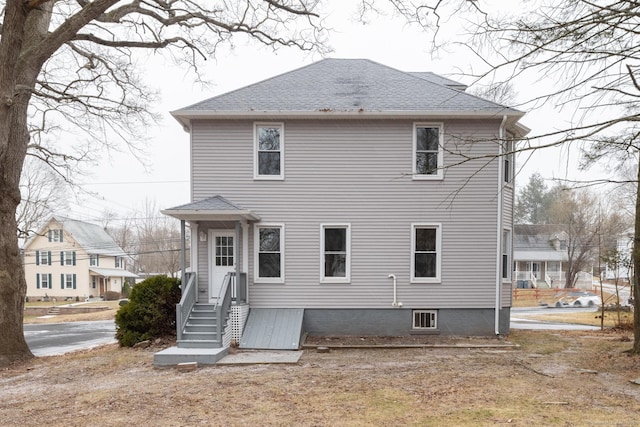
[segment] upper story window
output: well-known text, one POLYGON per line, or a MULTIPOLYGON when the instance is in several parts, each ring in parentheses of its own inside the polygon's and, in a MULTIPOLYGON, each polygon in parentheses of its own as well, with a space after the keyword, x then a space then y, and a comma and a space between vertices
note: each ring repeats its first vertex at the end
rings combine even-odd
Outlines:
POLYGON ((256 123, 254 126, 254 178, 259 179, 284 179, 284 127, 283 123, 256 123))
POLYGON ((51 252, 49 251, 36 251, 36 265, 51 265, 51 252))
POLYGON ((76 265, 76 252, 74 251, 63 251, 61 252, 60 253, 60 259, 61 265, 65 265, 70 266, 76 265))
POLYGON ((115 259, 115 268, 124 268, 124 258, 122 257, 116 256, 115 259))
POLYGON ((504 176, 504 183, 510 183, 513 181, 514 155, 514 141, 506 141, 504 145, 504 153, 503 164, 504 172, 503 170, 504 176))
POLYGON ((62 242, 63 240, 63 230, 61 229, 50 229, 48 232, 48 241, 51 242, 62 242))
POLYGON ((443 125, 430 123, 414 123, 413 148, 413 179, 441 179, 443 175, 443 125))
POLYGON ((350 282, 350 224, 341 224, 335 225, 326 224, 321 226, 321 282, 347 283, 350 282))
POLYGON ((284 280, 283 265, 284 267, 284 225, 261 225, 256 227, 255 232, 255 245, 257 253, 255 257, 256 263, 255 269, 256 273, 256 281, 282 283, 284 280))
POLYGON ((414 224, 412 227, 412 248, 411 271, 411 282, 437 283, 440 282, 441 261, 441 236, 440 225, 434 224, 414 224))
POLYGON ((89 262, 90 266, 98 266, 99 264, 99 255, 97 254, 90 254, 89 257, 89 262))

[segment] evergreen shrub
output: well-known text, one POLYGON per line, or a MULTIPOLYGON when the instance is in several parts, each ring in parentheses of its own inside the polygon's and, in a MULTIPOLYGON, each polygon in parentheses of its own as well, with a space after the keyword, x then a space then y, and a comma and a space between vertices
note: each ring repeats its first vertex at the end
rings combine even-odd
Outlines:
POLYGON ((147 279, 133 287, 130 293, 129 302, 121 306, 116 314, 116 338, 122 347, 130 347, 139 342, 169 335, 175 334, 176 305, 181 299, 180 280, 163 276, 155 276, 147 279))

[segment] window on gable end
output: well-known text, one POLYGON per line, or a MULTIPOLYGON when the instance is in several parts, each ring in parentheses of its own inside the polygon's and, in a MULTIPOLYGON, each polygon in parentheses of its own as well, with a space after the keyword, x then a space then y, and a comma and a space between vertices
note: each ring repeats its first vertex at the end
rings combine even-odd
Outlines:
POLYGON ((284 179, 284 123, 255 123, 254 128, 254 178, 259 179, 284 179))
POLYGON ((62 229, 50 229, 48 232, 48 238, 49 242, 62 242, 63 240, 63 234, 62 229))
POLYGON ((443 175, 443 124, 421 123, 415 123, 413 133, 413 179, 441 179, 443 175))

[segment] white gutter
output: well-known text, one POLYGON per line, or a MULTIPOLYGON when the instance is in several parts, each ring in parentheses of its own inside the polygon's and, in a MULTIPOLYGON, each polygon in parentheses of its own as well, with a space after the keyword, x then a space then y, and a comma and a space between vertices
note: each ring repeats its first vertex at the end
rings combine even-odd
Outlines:
POLYGON ((508 116, 504 115, 499 130, 499 139, 498 166, 497 195, 498 199, 497 204, 497 224, 496 239, 497 243, 496 258, 496 280, 495 303, 495 312, 494 325, 496 337, 500 335, 499 323, 500 321, 500 302, 502 279, 501 269, 502 255, 501 246, 503 222, 503 194, 502 190, 503 182, 503 167, 504 163, 502 158, 503 152, 503 142, 505 134, 504 130, 506 125, 507 117, 508 116))

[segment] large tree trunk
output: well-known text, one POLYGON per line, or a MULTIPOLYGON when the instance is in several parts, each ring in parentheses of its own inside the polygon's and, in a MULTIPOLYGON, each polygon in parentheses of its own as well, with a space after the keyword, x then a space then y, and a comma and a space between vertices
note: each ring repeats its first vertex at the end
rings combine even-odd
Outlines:
POLYGON ((27 359, 33 356, 24 338, 23 329, 24 300, 26 293, 26 284, 22 259, 18 243, 16 217, 16 210, 21 199, 19 182, 29 140, 29 134, 27 125, 29 104, 36 81, 46 56, 32 54, 35 47, 43 47, 40 43, 47 32, 51 16, 52 2, 33 2, 34 9, 29 9, 27 4, 21 0, 8 0, 6 4, 0 48, 0 366, 19 360, 27 359))

